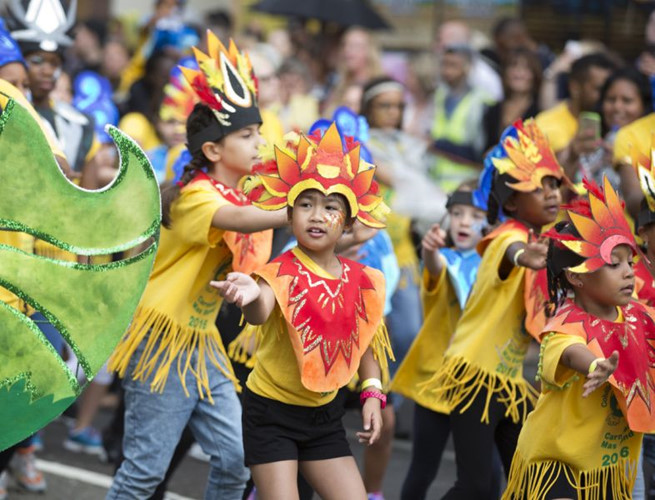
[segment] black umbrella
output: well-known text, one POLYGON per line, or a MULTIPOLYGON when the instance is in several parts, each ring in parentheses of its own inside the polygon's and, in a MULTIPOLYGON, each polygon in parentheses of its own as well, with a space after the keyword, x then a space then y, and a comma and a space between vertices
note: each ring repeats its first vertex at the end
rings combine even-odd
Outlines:
POLYGON ((258 11, 276 15, 315 19, 325 22, 331 22, 343 26, 360 26, 374 30, 391 28, 390 24, 379 15, 367 0, 262 0, 251 7, 258 11))

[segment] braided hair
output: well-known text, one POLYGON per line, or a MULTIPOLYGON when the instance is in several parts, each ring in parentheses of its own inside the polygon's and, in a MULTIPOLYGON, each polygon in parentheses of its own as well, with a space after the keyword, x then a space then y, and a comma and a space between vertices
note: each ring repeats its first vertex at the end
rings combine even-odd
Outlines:
MULTIPOLYGON (((161 189, 162 211, 162 225, 169 229, 171 225, 170 209, 173 202, 179 197, 181 188, 187 184, 201 171, 210 163, 201 150, 192 155, 191 160, 184 167, 181 178, 178 182, 169 181, 162 184, 161 189)), ((216 119, 211 109, 202 103, 197 103, 188 118, 186 126, 187 132, 187 138, 206 128, 216 119)))
POLYGON ((497 170, 494 171, 490 190, 488 200, 487 215, 487 219, 490 225, 494 225, 500 218, 500 214, 507 215, 512 215, 506 212, 503 212, 504 207, 503 206, 511 197, 516 192, 508 186, 508 183, 516 180, 507 174, 500 174, 497 170))
MULTIPOLYGON (((547 317, 552 317, 565 300, 568 294, 573 288, 566 277, 565 270, 569 268, 574 267, 582 263, 585 259, 572 251, 565 246, 558 240, 550 238, 547 259, 547 277, 549 301, 546 308, 546 313, 547 317)), ((551 231, 564 235, 572 235, 579 238, 580 236, 572 224, 568 221, 561 221, 554 226, 551 231)))

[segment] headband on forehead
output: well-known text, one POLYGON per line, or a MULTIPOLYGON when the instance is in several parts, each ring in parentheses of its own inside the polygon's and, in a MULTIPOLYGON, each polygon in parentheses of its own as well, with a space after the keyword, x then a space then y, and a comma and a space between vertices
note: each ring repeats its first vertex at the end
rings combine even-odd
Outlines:
POLYGON ((452 193, 448 198, 446 204, 446 209, 450 209, 454 205, 464 205, 473 206, 479 208, 474 201, 473 195, 473 191, 461 191, 459 190, 452 193))
POLYGON ((367 104, 370 100, 379 95, 386 92, 395 91, 404 92, 404 88, 402 84, 396 81, 392 80, 387 80, 374 85, 363 93, 363 102, 367 104))

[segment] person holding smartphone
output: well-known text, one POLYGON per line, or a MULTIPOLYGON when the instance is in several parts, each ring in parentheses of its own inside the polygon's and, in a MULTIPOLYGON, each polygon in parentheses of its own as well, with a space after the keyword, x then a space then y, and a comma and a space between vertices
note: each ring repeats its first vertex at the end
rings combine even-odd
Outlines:
POLYGON ((569 76, 569 99, 558 104, 554 107, 539 113, 536 117, 536 121, 541 130, 546 134, 553 150, 557 155, 569 178, 575 178, 580 165, 579 160, 582 155, 593 155, 601 145, 600 136, 600 116, 589 114, 596 111, 602 87, 614 68, 612 61, 605 55, 601 53, 594 53, 579 58, 573 63, 569 76))

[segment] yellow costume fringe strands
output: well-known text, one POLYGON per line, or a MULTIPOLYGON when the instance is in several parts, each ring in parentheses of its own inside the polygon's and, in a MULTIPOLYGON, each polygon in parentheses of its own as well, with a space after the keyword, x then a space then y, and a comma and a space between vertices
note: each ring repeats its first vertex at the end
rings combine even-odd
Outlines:
POLYGON ((483 388, 487 391, 485 405, 481 418, 481 423, 489 423, 489 407, 492 397, 497 396, 498 402, 506 406, 505 416, 509 416, 515 424, 524 421, 528 413, 528 401, 534 406, 539 395, 538 391, 521 378, 515 382, 503 376, 485 371, 461 357, 446 357, 440 371, 430 380, 422 384, 420 389, 422 394, 426 391, 434 395, 436 402, 446 404, 452 411, 464 403, 459 413, 464 413, 471 405, 483 388))
POLYGON ((120 377, 124 377, 130 360, 140 343, 148 336, 145 348, 132 374, 134 380, 144 381, 153 375, 150 385, 152 391, 163 393, 170 368, 177 358, 177 369, 185 394, 189 395, 185 378, 189 371, 194 375, 199 395, 203 400, 206 396, 210 402, 214 403, 209 384, 207 368, 207 362, 211 363, 223 373, 234 385, 238 392, 241 389, 219 335, 214 336, 193 328, 182 327, 165 315, 157 311, 139 308, 135 314, 135 318, 130 328, 117 347, 110 359, 109 369, 118 372, 120 377), (198 359, 195 367, 191 366, 192 354, 197 347, 198 359))
POLYGON ((545 495, 555 483, 561 474, 565 474, 568 482, 577 492, 577 500, 630 500, 636 477, 638 462, 631 460, 619 459, 617 463, 603 468, 576 472, 564 463, 556 461, 546 461, 527 464, 517 450, 514 456, 511 466, 507 488, 501 500, 543 499, 545 495), (609 499, 606 494, 609 485, 614 498, 609 499))

